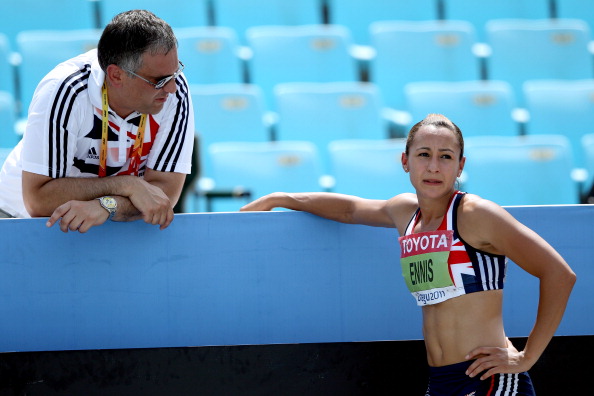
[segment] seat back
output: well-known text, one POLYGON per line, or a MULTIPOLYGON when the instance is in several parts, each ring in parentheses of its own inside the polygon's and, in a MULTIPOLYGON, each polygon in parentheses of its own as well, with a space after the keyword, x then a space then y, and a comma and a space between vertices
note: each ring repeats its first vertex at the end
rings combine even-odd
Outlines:
POLYGON ((35 89, 44 76, 52 70, 60 63, 97 47, 101 31, 93 29, 89 30, 69 31, 62 30, 58 31, 22 31, 17 37, 18 49, 22 57, 22 61, 20 65, 21 97, 23 113, 26 114, 35 89))
POLYGON ((581 144, 582 148, 582 155, 584 160, 583 162, 588 174, 586 182, 584 184, 587 190, 592 188, 594 181, 594 132, 589 134, 585 134, 582 138, 581 144))
POLYGON ((519 134, 519 126, 512 116, 515 105, 515 98, 511 87, 508 83, 501 81, 492 81, 474 81, 452 82, 422 82, 410 83, 405 86, 405 93, 408 111, 414 123, 421 120, 429 113, 439 113, 445 115, 459 126, 465 136, 490 135, 498 135, 515 136, 519 134))
POLYGON ((15 86, 15 76, 12 64, 11 63, 11 46, 7 36, 0 32, 0 90, 11 93, 14 97, 16 95, 15 86))
POLYGON ((15 104, 13 96, 8 92, 0 91, 0 147, 5 148, 13 148, 18 142, 18 136, 15 131, 16 116, 15 109, 15 104))
POLYGON ((388 20, 434 20, 438 18, 437 0, 392 0, 388 1, 382 0, 328 0, 329 18, 330 23, 342 25, 346 26, 351 32, 355 43, 361 45, 370 45, 370 25, 374 22, 388 20))
POLYGON ((410 82, 425 81, 452 81, 477 80, 480 76, 479 62, 473 53, 472 48, 475 43, 474 29, 470 23, 465 21, 422 21, 418 22, 398 21, 375 22, 371 26, 372 46, 377 52, 370 64, 371 80, 379 86, 383 93, 384 100, 388 106, 398 109, 405 109, 404 85, 410 82))
POLYGON ((578 187, 571 177, 571 173, 573 166, 571 149, 569 140, 561 135, 535 135, 516 137, 468 137, 465 142, 465 152, 466 160, 464 172, 464 190, 503 205, 526 205, 575 204, 579 203, 578 187))
POLYGON ((589 24, 590 29, 594 29, 594 2, 587 0, 555 0, 557 11, 557 17, 562 18, 583 19, 589 24))
MULTIPOLYGON (((316 147, 312 143, 292 141, 293 142, 234 142, 214 143, 209 146, 208 151, 213 167, 213 176, 216 188, 227 189, 241 187, 251 192, 252 200, 275 191, 293 192, 322 191, 319 183, 322 172, 316 147)), ((236 205, 235 211, 246 202, 239 201, 236 205)))
POLYGON ((261 90, 257 86, 244 84, 211 84, 207 85, 192 85, 190 89, 195 117, 195 132, 199 138, 201 150, 200 157, 203 166, 202 175, 211 177, 212 169, 208 154, 208 147, 212 144, 218 142, 265 142, 270 140, 270 133, 264 121, 265 112, 261 90))
POLYGON ((242 61, 238 55, 239 45, 235 31, 225 27, 191 27, 174 29, 178 42, 178 57, 185 65, 184 74, 190 84, 205 84, 240 83, 244 81, 244 73, 242 61))
POLYGON ((550 0, 482 0, 478 1, 458 0, 444 0, 444 15, 446 19, 455 20, 465 20, 471 22, 475 28, 478 40, 484 42, 486 39, 485 26, 488 21, 494 19, 508 19, 512 18, 529 19, 542 19, 551 17, 550 0))
POLYGON ((527 134, 561 134, 569 138, 571 143, 576 166, 581 167, 585 165, 583 160, 581 139, 585 134, 594 133, 594 79, 586 80, 535 80, 527 81, 524 85, 524 94, 526 102, 526 108, 530 115, 526 128, 527 134))
POLYGON ((253 51, 253 56, 249 63, 250 81, 262 87, 270 107, 274 107, 273 87, 277 84, 288 82, 325 82, 358 81, 358 74, 356 61, 351 56, 349 50, 351 44, 350 33, 343 26, 317 25, 305 26, 266 26, 250 28, 247 33, 247 40, 253 51))
POLYGON ((209 17, 209 0, 176 0, 172 3, 164 0, 100 0, 102 26, 107 25, 114 16, 124 11, 135 9, 145 9, 150 11, 165 21, 173 28, 186 27, 207 26, 210 24, 209 17))
POLYGON ((21 31, 32 30, 77 30, 98 28, 95 10, 96 2, 80 0, 53 0, 49 1, 29 0, 2 0, 0 4, 0 32, 6 34, 13 49, 17 48, 16 37, 21 31))
POLYGON ((490 79, 508 81, 512 86, 518 99, 522 99, 522 85, 525 81, 535 79, 583 79, 594 78, 594 62, 588 48, 591 35, 586 22, 579 20, 560 19, 554 20, 547 19, 543 20, 493 20, 487 23, 487 36, 492 52, 488 60, 488 74, 490 79))
POLYGON ((248 29, 255 26, 275 25, 288 26, 319 24, 323 23, 322 9, 320 0, 301 0, 297 1, 277 0, 252 0, 248 1, 226 0, 213 0, 213 12, 216 26, 226 26, 232 28, 237 31, 242 44, 246 44, 245 35, 248 29))
POLYGON ((275 92, 279 119, 277 128, 279 140, 305 140, 315 143, 322 156, 324 165, 328 170, 329 162, 327 155, 327 147, 331 141, 341 139, 384 139, 388 137, 388 131, 381 114, 382 104, 379 91, 374 84, 368 83, 344 82, 346 83, 289 83, 277 85, 275 92))
POLYGON ((405 150, 405 139, 385 139, 383 140, 339 140, 331 142, 328 148, 332 164, 331 173, 335 180, 334 192, 347 194, 372 199, 386 199, 403 192, 414 192, 409 177, 402 168, 401 159, 402 154, 405 150))

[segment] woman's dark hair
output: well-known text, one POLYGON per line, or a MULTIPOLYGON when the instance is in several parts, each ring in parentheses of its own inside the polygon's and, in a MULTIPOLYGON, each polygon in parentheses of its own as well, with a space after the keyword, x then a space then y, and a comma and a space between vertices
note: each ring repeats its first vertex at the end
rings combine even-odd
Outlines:
POLYGON ((463 157, 464 153, 464 140, 461 131, 457 125, 443 115, 439 114, 429 114, 421 121, 415 124, 409 131, 406 143, 405 152, 408 157, 409 153, 409 149, 413 142, 417 131, 423 126, 427 126, 429 125, 437 127, 442 127, 451 130, 457 138, 460 148, 460 161, 463 157))

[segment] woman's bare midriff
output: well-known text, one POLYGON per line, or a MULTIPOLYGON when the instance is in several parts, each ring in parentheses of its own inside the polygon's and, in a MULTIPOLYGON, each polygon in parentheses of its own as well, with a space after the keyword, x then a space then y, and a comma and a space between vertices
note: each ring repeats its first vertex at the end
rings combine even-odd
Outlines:
POLYGON ((506 347, 506 339, 503 326, 502 313, 502 306, 503 290, 494 290, 493 291, 477 292, 454 298, 438 304, 423 306, 423 330, 427 353, 428 365, 435 367, 444 366, 465 361, 465 356, 476 347, 506 347))

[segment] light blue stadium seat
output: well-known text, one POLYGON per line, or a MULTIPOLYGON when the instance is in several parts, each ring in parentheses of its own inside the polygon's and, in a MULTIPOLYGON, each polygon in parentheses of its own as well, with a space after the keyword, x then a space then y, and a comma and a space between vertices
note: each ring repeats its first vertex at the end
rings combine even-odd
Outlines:
POLYGON ((582 155, 584 160, 585 168, 587 172, 587 178, 584 184, 587 190, 592 187, 594 182, 594 133, 588 133, 583 136, 581 141, 582 151, 582 155))
POLYGON ((239 56, 239 45, 235 31, 225 27, 189 27, 175 29, 175 33, 178 40, 178 57, 185 65, 184 74, 190 84, 244 83, 244 69, 243 62, 239 56))
POLYGON ((480 63, 473 53, 473 46, 475 42, 474 30, 470 22, 460 21, 430 21, 422 22, 388 21, 372 23, 371 28, 372 46, 376 51, 376 55, 370 64, 371 81, 375 82, 380 88, 387 106, 397 109, 404 109, 406 105, 404 95, 404 85, 410 82, 425 81, 451 81, 476 80, 480 78, 480 63))
POLYGON ((18 143, 19 137, 16 133, 15 129, 16 121, 15 104, 14 99, 11 93, 3 91, 0 91, 0 147, 5 148, 12 148, 18 143))
POLYGON ((526 126, 527 134, 561 134, 569 138, 572 145, 576 167, 581 167, 585 165, 581 147, 581 137, 588 133, 594 133, 594 79, 586 80, 529 80, 524 85, 524 94, 526 102, 526 107, 530 116, 526 126))
POLYGON ((532 135, 516 137, 493 136, 489 137, 470 137, 465 140, 465 162, 463 190, 473 193, 502 205, 528 205, 573 204, 579 203, 578 185, 571 177, 573 165, 570 141, 563 135, 532 135))
POLYGON ((594 78, 594 62, 592 56, 588 50, 588 44, 591 39, 590 30, 585 22, 581 20, 560 19, 554 20, 493 20, 487 23, 487 36, 492 52, 488 60, 488 75, 490 79, 508 81, 512 86, 519 102, 522 98, 522 85, 525 81, 535 79, 583 79, 594 78))
POLYGON ((358 196, 371 199, 386 199, 403 192, 414 192, 408 174, 404 172, 401 162, 401 157, 405 149, 405 139, 385 139, 383 140, 338 140, 330 143, 328 149, 332 164, 331 173, 335 180, 334 192, 358 196))
POLYGON ((296 1, 278 0, 251 0, 247 1, 227 0, 212 0, 213 4, 213 12, 216 26, 226 26, 232 28, 237 31, 241 43, 245 45, 246 31, 250 28, 255 26, 274 25, 289 26, 319 24, 323 23, 322 8, 322 4, 320 0, 300 0, 296 1))
POLYGON ((37 0, 1 0, 0 5, 0 31, 8 36, 13 49, 17 48, 16 38, 19 32, 27 30, 70 30, 93 29, 98 27, 95 11, 95 2, 87 0, 47 0, 43 1, 37 0))
POLYGON ((211 24, 209 20, 209 0, 177 0, 173 1, 159 0, 100 0, 101 12, 101 20, 102 26, 106 26, 115 15, 124 11, 135 9, 145 9, 150 11, 165 21, 173 28, 203 26, 207 26, 211 24))
POLYGON ((247 33, 247 38, 250 46, 253 51, 253 56, 249 63, 250 75, 250 81, 255 84, 260 85, 264 91, 268 106, 274 109, 274 94, 273 89, 276 84, 291 82, 324 82, 357 81, 358 77, 357 63, 349 51, 351 40, 348 30, 342 26, 328 25, 305 25, 303 26, 265 26, 250 28, 247 33))
POLYGON ((202 175, 210 178, 212 171, 207 149, 212 143, 221 142, 261 142, 270 141, 270 131, 265 119, 266 114, 261 91, 257 86, 245 84, 209 84, 205 85, 192 85, 190 89, 195 116, 195 132, 199 137, 201 150, 200 157, 202 165, 202 175))
POLYGON ((438 11, 437 6, 438 0, 363 0, 328 0, 329 23, 342 25, 346 26, 351 32, 355 43, 361 45, 370 45, 369 31, 371 23, 378 21, 393 20, 431 20, 438 19, 438 11))
POLYGON ((20 72, 22 111, 25 116, 34 92, 38 84, 44 76, 60 63, 87 51, 96 48, 101 32, 94 29, 71 31, 67 30, 45 31, 24 31, 19 33, 17 37, 18 49, 22 57, 22 62, 19 67, 20 72))
POLYGON ((326 153, 327 146, 331 141, 339 139, 385 139, 389 136, 387 126, 382 117, 382 102, 379 90, 374 84, 354 82, 337 83, 289 83, 277 85, 275 91, 278 115, 277 136, 278 140, 306 140, 314 143, 320 152, 325 166, 328 170, 329 162, 326 153))
POLYGON ((422 82, 410 83, 405 86, 405 94, 407 101, 407 109, 411 116, 413 124, 423 119, 427 114, 434 113, 444 114, 460 127, 464 136, 490 135, 496 135, 517 136, 520 131, 519 126, 512 116, 516 103, 511 86, 503 81, 493 81, 476 80, 472 81, 452 82, 422 82))
POLYGON ((556 0, 557 14, 557 18, 567 18, 582 19, 586 21, 591 29, 594 29, 594 2, 590 0, 556 0))
MULTIPOLYGON (((255 199, 269 193, 277 191, 291 192, 322 191, 320 179, 323 175, 318 152, 315 146, 311 142, 295 141, 285 142, 231 142, 215 143, 210 145, 208 151, 213 167, 213 174, 216 188, 232 188, 241 187, 251 192, 251 199, 255 199)), ((225 210, 237 210, 246 203, 245 200, 236 200, 225 206, 225 210)), ((222 202, 215 211, 221 211, 222 202)))
POLYGON ((452 20, 465 20, 471 22, 477 31, 477 37, 479 41, 485 41, 486 37, 485 32, 485 26, 488 21, 492 19, 517 18, 524 19, 542 19, 551 17, 550 0, 482 0, 478 1, 474 0, 443 0, 445 18, 452 20))
POLYGON ((0 90, 5 91, 10 93, 14 96, 16 95, 15 86, 15 76, 13 66, 11 60, 11 46, 7 36, 0 32, 0 90))

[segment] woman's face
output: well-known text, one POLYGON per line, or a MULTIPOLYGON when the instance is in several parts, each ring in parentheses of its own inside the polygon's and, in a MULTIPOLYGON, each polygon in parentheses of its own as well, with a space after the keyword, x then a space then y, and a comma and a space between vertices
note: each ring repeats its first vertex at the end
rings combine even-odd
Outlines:
POLYGON ((405 171, 410 172, 410 179, 418 194, 422 194, 432 198, 450 194, 454 189, 456 178, 460 176, 465 162, 465 158, 460 159, 460 146, 454 132, 446 128, 429 125, 421 127, 417 132, 407 154, 402 154, 402 163, 405 171))

